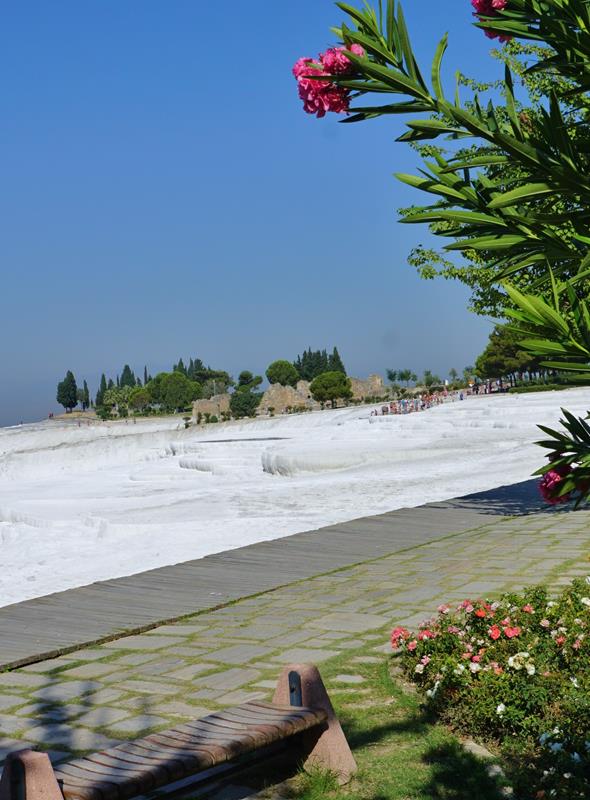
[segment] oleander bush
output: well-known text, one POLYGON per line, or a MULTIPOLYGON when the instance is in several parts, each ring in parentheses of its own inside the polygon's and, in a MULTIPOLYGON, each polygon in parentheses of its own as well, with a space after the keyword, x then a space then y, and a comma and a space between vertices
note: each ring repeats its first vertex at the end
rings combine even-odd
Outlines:
POLYGON ((546 587, 529 588, 521 594, 506 594, 499 601, 465 600, 456 607, 441 605, 436 617, 421 624, 415 633, 399 626, 392 633, 391 641, 399 656, 405 674, 420 687, 430 708, 458 730, 478 737, 496 746, 505 758, 518 798, 556 798, 560 800, 590 797, 590 581, 590 577, 575 581, 555 599, 549 599, 546 587))

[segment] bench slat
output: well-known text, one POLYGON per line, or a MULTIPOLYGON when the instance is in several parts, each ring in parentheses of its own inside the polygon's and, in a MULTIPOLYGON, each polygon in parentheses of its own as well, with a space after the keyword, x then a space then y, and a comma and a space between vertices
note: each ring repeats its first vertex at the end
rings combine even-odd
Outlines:
POLYGON ((125 743, 82 759, 59 765, 55 770, 56 777, 62 784, 65 800, 124 800, 222 764, 234 758, 324 724, 327 718, 326 712, 299 707, 277 706, 260 702, 249 702, 176 727, 166 731, 161 731, 129 743, 125 743))

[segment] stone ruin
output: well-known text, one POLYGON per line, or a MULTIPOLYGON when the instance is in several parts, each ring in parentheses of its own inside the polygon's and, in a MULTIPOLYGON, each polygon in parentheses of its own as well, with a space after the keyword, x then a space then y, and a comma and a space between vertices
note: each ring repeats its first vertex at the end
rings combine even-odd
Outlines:
POLYGON ((224 394, 215 395, 208 399, 204 399, 198 400, 193 403, 193 422, 197 423, 198 413, 203 415, 208 414, 217 416, 219 421, 223 412, 229 413, 230 409, 230 395, 226 393, 224 394))
MULTIPOLYGON (((312 398, 310 390, 310 381, 299 380, 296 387, 272 384, 264 393, 257 412, 258 415, 283 414, 292 411, 315 410, 320 409, 321 405, 312 398)), ((381 376, 374 374, 365 379, 350 378, 353 395, 352 400, 361 401, 366 398, 382 397, 386 395, 388 391, 381 376)), ((196 400, 193 405, 193 419, 196 423, 198 413, 215 415, 220 419, 222 412, 230 412, 230 394, 225 393, 215 396, 209 399, 196 400)))

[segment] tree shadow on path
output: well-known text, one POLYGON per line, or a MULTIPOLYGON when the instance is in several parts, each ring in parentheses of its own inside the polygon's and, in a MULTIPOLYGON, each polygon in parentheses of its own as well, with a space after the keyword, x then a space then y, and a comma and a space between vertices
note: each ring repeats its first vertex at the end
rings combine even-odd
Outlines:
POLYGON ((511 516, 518 516, 541 513, 545 514, 568 513, 572 509, 556 506, 551 506, 543 501, 538 488, 538 479, 531 479, 514 484, 502 486, 489 490, 471 494, 441 502, 428 504, 431 507, 471 511, 486 515, 511 516))

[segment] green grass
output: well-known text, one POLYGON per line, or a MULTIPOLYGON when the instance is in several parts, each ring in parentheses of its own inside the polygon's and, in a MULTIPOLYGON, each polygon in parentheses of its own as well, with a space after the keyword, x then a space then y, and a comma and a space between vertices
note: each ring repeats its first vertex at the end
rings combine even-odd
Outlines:
POLYGON ((286 795, 283 786, 280 794, 298 800, 424 800, 438 798, 445 800, 498 800, 501 796, 499 783, 488 776, 486 763, 466 751, 448 729, 428 716, 422 708, 419 697, 400 681, 390 676, 389 664, 385 658, 381 664, 364 664, 350 663, 350 654, 322 667, 322 674, 328 687, 332 684, 331 698, 359 767, 358 775, 346 786, 339 788, 333 777, 324 773, 301 774, 291 781, 286 795), (365 676, 365 683, 344 692, 335 691, 331 679, 342 671, 365 676), (369 690, 362 694, 358 689, 369 690))

